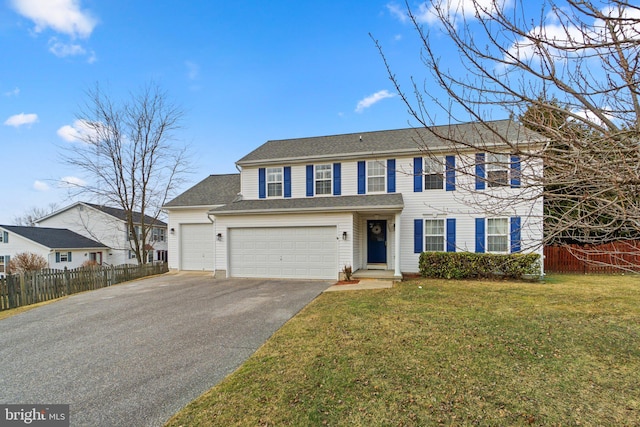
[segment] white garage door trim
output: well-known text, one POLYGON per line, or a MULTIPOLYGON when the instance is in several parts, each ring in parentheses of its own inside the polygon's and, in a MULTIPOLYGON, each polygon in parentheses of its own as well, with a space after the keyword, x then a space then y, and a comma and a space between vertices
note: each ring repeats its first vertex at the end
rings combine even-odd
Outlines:
POLYGON ((181 224, 180 229, 180 269, 188 271, 214 271, 214 231, 212 223, 197 223, 195 224, 181 224))
POLYGON ((319 226, 315 227, 270 227, 248 228, 229 228, 229 268, 231 277, 287 278, 338 279, 337 226, 319 226))

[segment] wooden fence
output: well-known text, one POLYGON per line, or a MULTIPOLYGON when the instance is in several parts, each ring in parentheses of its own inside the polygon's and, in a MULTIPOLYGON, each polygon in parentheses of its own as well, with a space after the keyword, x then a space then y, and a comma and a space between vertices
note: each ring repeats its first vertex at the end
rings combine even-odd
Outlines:
POLYGON ((0 311, 37 303, 85 291, 98 289, 134 279, 167 272, 168 268, 167 263, 155 263, 156 264, 110 266, 106 267, 92 267, 58 270, 42 270, 38 272, 30 272, 17 275, 11 275, 0 279, 0 311))
POLYGON ((640 241, 621 241, 600 245, 570 245, 544 246, 544 267, 545 273, 597 273, 606 274, 630 272, 640 272, 640 241))

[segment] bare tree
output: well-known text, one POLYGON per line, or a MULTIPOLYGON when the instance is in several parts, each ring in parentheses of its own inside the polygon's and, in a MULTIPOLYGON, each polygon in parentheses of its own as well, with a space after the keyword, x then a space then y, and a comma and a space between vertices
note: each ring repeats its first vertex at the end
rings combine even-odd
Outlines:
POLYGON ((54 212, 58 209, 58 205, 55 203, 51 203, 46 207, 32 207, 28 209, 20 216, 14 217, 13 222, 14 225, 23 226, 35 226, 38 219, 42 218, 47 215, 54 212))
MULTIPOLYGON (((392 81, 414 120, 422 127, 457 146, 469 150, 496 152, 493 142, 498 141, 521 158, 522 164, 544 162, 544 174, 535 169, 521 171, 523 184, 539 190, 545 201, 544 243, 564 243, 597 244, 640 237, 640 32, 640 7, 627 0, 568 0, 543 2, 535 15, 528 14, 524 1, 486 0, 430 0, 413 11, 406 2, 406 20, 412 24, 421 46, 421 61, 431 77, 422 83, 419 78, 396 75, 380 44, 376 43, 392 81), (492 131, 493 118, 510 118, 543 136, 546 143, 522 144, 492 131), (469 140, 462 136, 449 134, 434 126, 436 117, 443 114, 452 122, 475 121, 493 136, 491 145, 485 140, 469 140), (459 52, 455 64, 441 59, 438 53, 443 45, 448 47, 447 52, 459 52), (402 89, 408 83, 409 91, 402 89)), ((501 193, 504 203, 518 202, 501 193)))
POLYGON ((175 140, 176 132, 181 129, 183 111, 169 100, 168 95, 155 84, 149 84, 137 93, 131 93, 128 99, 119 101, 103 91, 99 85, 86 92, 86 102, 76 117, 82 128, 77 137, 79 142, 65 150, 64 161, 82 172, 86 183, 75 185, 73 189, 77 194, 89 197, 99 204, 120 208, 125 211, 130 248, 140 263, 145 263, 147 259, 147 245, 152 227, 161 213, 161 207, 174 192, 187 170, 186 146, 175 140), (146 216, 154 218, 148 222, 146 216))
POLYGON ((36 254, 28 252, 23 252, 17 254, 10 259, 9 266, 9 272, 13 274, 34 271, 38 271, 43 269, 48 266, 48 262, 43 256, 36 254))

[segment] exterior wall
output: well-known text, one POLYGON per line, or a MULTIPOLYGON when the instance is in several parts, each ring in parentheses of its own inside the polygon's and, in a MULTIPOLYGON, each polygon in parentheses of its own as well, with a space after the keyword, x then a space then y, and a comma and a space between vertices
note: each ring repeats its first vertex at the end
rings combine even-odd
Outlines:
MULTIPOLYGON (((89 260, 89 253, 92 252, 102 253, 103 261, 106 255, 105 250, 97 248, 85 249, 67 249, 53 250, 34 242, 19 235, 9 232, 9 239, 8 244, 4 242, 0 243, 0 256, 13 258, 18 254, 25 252, 33 253, 44 257, 48 262, 48 268, 55 269, 63 269, 65 268, 72 269, 80 267, 84 262, 89 260), (56 252, 71 252, 71 261, 65 262, 56 262, 56 252)), ((4 273, 0 272, 0 276, 4 276, 4 273)))
MULTIPOLYGON (((62 211, 39 222, 38 226, 56 228, 65 228, 91 239, 95 240, 110 248, 108 254, 103 258, 103 262, 110 265, 137 264, 136 259, 128 257, 131 247, 127 239, 128 233, 124 222, 93 208, 81 205, 76 205, 69 209, 62 211)), ((166 251, 168 246, 166 241, 167 231, 165 231, 165 241, 149 241, 155 251, 166 251)), ((154 254, 154 262, 158 255, 154 254)))
POLYGON ((211 220, 207 217, 207 212, 216 206, 204 207, 184 209, 167 209, 168 215, 168 265, 170 270, 179 270, 181 263, 180 253, 181 243, 180 229, 182 224, 202 224, 207 223, 211 224, 211 220))
POLYGON ((338 247, 337 262, 338 269, 336 277, 345 265, 354 265, 353 256, 353 249, 352 232, 354 220, 354 215, 350 213, 320 213, 316 214, 265 215, 219 216, 215 218, 214 227, 214 235, 220 233, 222 237, 221 241, 215 240, 215 254, 216 276, 219 277, 218 270, 224 270, 226 275, 229 271, 228 264, 229 228, 262 227, 330 226, 337 226, 337 232, 338 247), (342 234, 345 230, 347 234, 347 240, 342 240, 342 234))
MULTIPOLYGON (((350 257, 341 251, 340 257, 342 266, 344 260, 349 260, 354 270, 366 267, 366 220, 375 218, 386 219, 390 228, 388 232, 387 264, 389 269, 393 269, 396 241, 400 241, 400 271, 407 273, 417 273, 419 253, 414 253, 414 220, 419 219, 456 219, 456 251, 466 251, 475 252, 476 232, 476 218, 502 218, 521 217, 521 247, 523 252, 538 252, 542 257, 542 199, 536 189, 528 187, 528 183, 522 182, 520 188, 500 187, 475 190, 475 152, 467 155, 457 155, 455 159, 456 164, 455 191, 449 191, 445 189, 414 191, 414 157, 396 157, 395 192, 403 194, 404 208, 400 216, 400 228, 395 230, 394 214, 354 213, 353 227, 348 231, 353 238, 350 257)), ((341 161, 341 196, 357 195, 357 160, 341 161)), ((284 164, 275 166, 291 166, 291 198, 306 198, 306 165, 311 163, 298 164, 284 164)), ((242 170, 242 191, 245 199, 258 199, 258 167, 247 167, 242 170)), ((250 221, 278 224, 288 223, 291 215, 275 216, 252 216, 250 221)), ((522 164, 523 178, 533 171, 542 171, 541 164, 522 164)), ((224 244, 222 250, 215 249, 221 258, 217 259, 217 265, 224 265, 224 244)), ((386 157, 361 160, 387 161, 386 157)), ((230 217, 225 217, 220 224, 231 221, 230 217)), ((313 216, 301 216, 305 218, 316 218, 313 216)), ((321 214, 318 219, 328 216, 321 214)), ((312 162, 319 165, 324 162, 312 162)), ((336 197, 332 196, 315 196, 320 197, 336 197)))

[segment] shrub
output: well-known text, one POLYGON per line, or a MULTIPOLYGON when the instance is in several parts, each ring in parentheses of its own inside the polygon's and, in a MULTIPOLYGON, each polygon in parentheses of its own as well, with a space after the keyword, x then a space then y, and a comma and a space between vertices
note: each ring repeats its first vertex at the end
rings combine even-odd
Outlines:
POLYGON ((10 258, 9 266, 9 270, 12 274, 34 271, 38 271, 47 268, 48 264, 47 260, 43 256, 36 254, 28 252, 21 252, 10 258))
POLYGON ((535 253, 527 254, 495 254, 460 252, 424 252, 420 254, 419 269, 423 277, 451 279, 471 279, 498 278, 521 279, 531 276, 538 277, 540 273, 540 255, 535 253))

